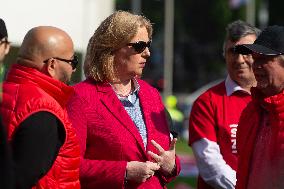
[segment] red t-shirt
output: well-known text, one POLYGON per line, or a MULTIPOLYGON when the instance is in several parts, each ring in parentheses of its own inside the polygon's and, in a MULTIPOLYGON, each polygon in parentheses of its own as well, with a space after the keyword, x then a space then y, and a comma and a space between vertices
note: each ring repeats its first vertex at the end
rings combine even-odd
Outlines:
MULTIPOLYGON (((194 142, 204 138, 217 143, 219 145, 221 154, 226 162, 232 169, 237 170, 237 159, 236 136, 237 128, 240 116, 243 110, 251 100, 251 95, 244 91, 239 90, 234 92, 229 96, 227 96, 225 84, 224 81, 219 84, 211 88, 201 95, 194 103, 191 111, 189 123, 189 145, 192 145, 194 142)), ((199 177, 198 184, 199 188, 212 188, 206 183, 205 183, 201 177, 199 177)))
POLYGON ((239 120, 242 111, 247 105, 251 100, 251 96, 247 92, 241 91, 237 91, 228 97, 226 93, 225 82, 221 82, 221 83, 211 88, 201 95, 194 103, 191 111, 189 123, 189 145, 200 139, 205 138, 212 141, 217 143, 220 147, 221 154, 226 162, 236 171, 237 165, 237 160, 236 137, 236 133, 239 120))

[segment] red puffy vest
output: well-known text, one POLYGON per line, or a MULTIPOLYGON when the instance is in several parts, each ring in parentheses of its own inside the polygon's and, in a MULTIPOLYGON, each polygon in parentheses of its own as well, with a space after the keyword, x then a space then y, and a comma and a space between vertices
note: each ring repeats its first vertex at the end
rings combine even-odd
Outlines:
POLYGON ((7 79, 3 84, 3 100, 1 110, 4 125, 7 127, 9 141, 13 140, 13 135, 15 130, 20 124, 23 121, 30 115, 36 112, 45 111, 52 113, 54 115, 63 123, 66 135, 64 143, 60 149, 57 157, 48 173, 41 178, 33 188, 47 188, 51 189, 58 188, 62 188, 75 189, 80 188, 79 177, 80 152, 79 147, 79 143, 74 130, 68 118, 65 108, 68 100, 73 91, 72 87, 70 87, 61 82, 54 79, 40 72, 35 69, 22 66, 15 64, 9 72, 7 79))

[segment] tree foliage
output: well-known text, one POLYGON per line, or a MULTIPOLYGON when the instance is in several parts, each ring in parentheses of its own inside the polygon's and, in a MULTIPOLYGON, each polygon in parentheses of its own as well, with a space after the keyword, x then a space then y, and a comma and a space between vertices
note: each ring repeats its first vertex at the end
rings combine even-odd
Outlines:
MULTIPOLYGON (((229 0, 204 0, 200 1, 190 0, 175 0, 174 53, 174 64, 173 77, 174 75, 173 88, 174 92, 191 92, 203 85, 211 81, 224 77, 226 72, 225 65, 222 55, 222 48, 226 25, 233 20, 240 19, 244 20, 245 16, 245 6, 233 10, 229 8, 229 0)), ((142 0, 142 13, 154 23, 153 46, 151 50, 151 59, 144 73, 144 79, 148 80, 152 85, 160 89, 160 85, 163 78, 163 59, 164 37, 164 0, 142 0)), ((127 10, 131 9, 131 0, 117 0, 117 9, 127 10)))

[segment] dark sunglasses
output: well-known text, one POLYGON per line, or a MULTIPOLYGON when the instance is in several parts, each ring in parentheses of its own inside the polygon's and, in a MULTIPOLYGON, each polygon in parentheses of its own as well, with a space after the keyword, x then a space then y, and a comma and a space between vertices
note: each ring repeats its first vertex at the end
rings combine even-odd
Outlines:
MULTIPOLYGON (((70 60, 57 57, 53 57, 51 58, 56 59, 67 63, 71 65, 73 70, 75 70, 78 64, 79 63, 78 58, 75 54, 71 60, 70 60)), ((48 61, 48 60, 52 59, 50 58, 47 59, 42 62, 47 63, 48 61)))
POLYGON ((232 54, 233 56, 237 56, 242 55, 243 58, 247 60, 251 60, 252 59, 252 55, 251 52, 248 51, 243 48, 242 46, 238 45, 233 47, 232 47, 228 49, 228 52, 232 54))
POLYGON ((134 48, 134 50, 138 53, 142 53, 146 48, 146 47, 150 48, 152 40, 151 42, 151 40, 147 42, 143 41, 139 41, 134 43, 130 43, 126 44, 134 48))
POLYGON ((10 44, 10 42, 6 39, 0 41, 0 45, 3 44, 10 44))
POLYGON ((234 54, 238 54, 247 55, 252 54, 252 51, 249 50, 243 46, 240 45, 236 45, 236 46, 229 48, 229 52, 230 51, 234 54))
POLYGON ((236 46, 228 48, 228 52, 235 55, 241 54, 237 51, 236 50, 236 46))

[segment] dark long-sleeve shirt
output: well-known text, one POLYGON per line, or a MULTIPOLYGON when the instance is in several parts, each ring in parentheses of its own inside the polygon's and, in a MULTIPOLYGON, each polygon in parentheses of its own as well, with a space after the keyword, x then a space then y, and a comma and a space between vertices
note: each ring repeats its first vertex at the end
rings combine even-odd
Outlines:
POLYGON ((22 122, 15 132, 12 141, 12 147, 14 163, 15 171, 15 176, 16 188, 22 188, 20 189, 30 188, 37 183, 38 180, 45 175, 52 166, 53 163, 56 158, 60 148, 64 142, 65 138, 65 133, 64 128, 62 124, 56 116, 48 112, 42 112, 38 112, 30 116, 22 122))
POLYGON ((6 130, 3 126, 1 116, 0 118, 0 188, 10 189, 14 188, 13 185, 14 181, 13 183, 14 176, 13 178, 12 160, 9 146, 8 146, 6 134, 6 130))

